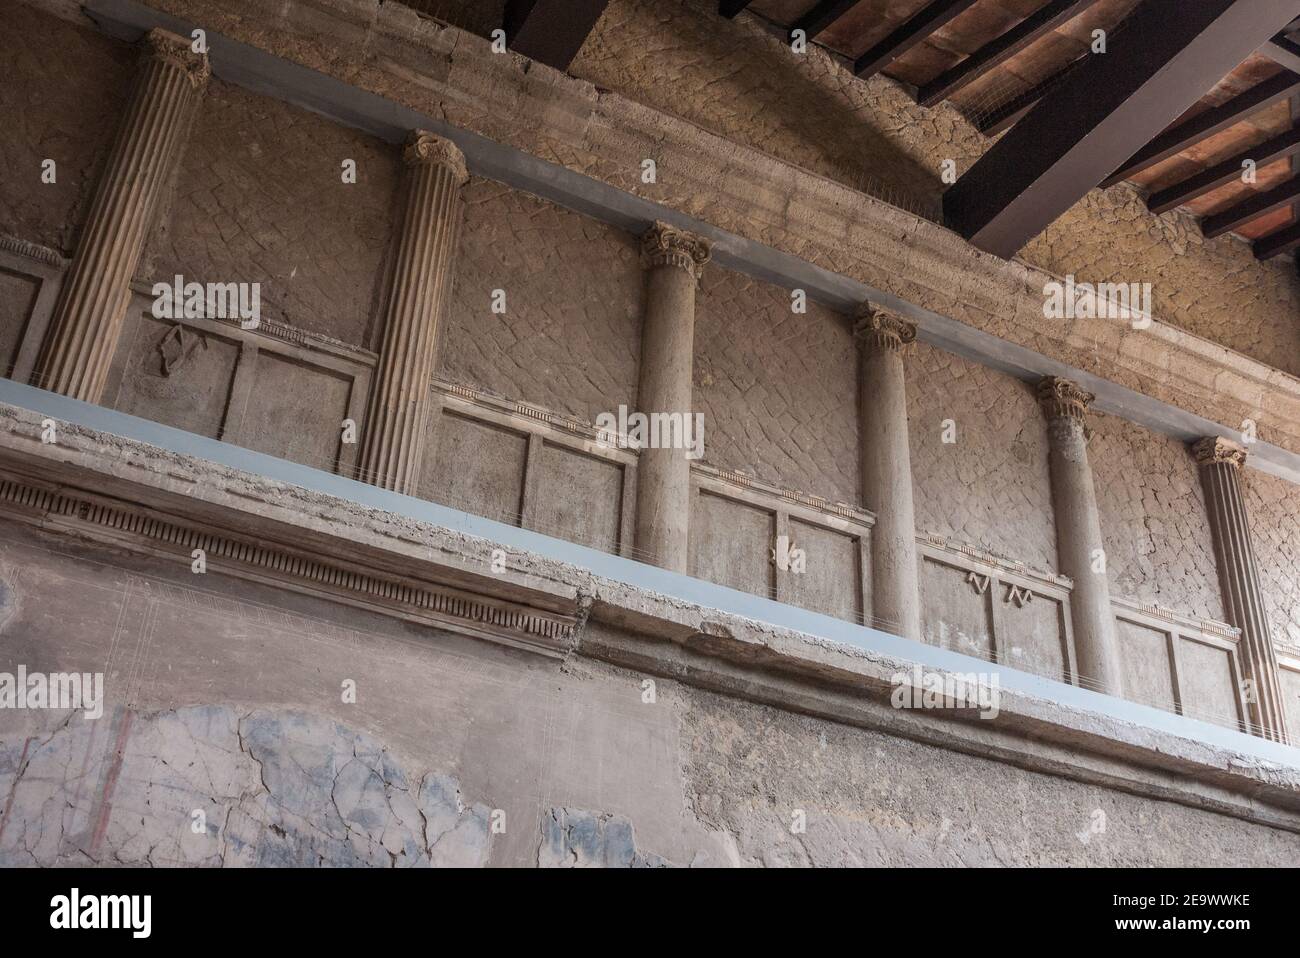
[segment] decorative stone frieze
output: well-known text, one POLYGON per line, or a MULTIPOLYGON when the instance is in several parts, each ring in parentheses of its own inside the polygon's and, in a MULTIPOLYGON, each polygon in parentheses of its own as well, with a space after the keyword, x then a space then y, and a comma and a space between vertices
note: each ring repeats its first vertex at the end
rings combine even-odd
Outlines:
POLYGON ((277 547, 261 541, 192 525, 180 518, 160 516, 153 510, 125 503, 108 504, 77 492, 47 489, 19 478, 0 475, 0 511, 48 528, 62 528, 99 541, 167 555, 189 564, 194 549, 203 549, 208 567, 253 579, 330 595, 341 600, 384 613, 473 634, 484 635, 558 654, 569 650, 579 617, 533 608, 526 604, 426 582, 420 584, 376 572, 365 564, 344 557, 277 547))
POLYGON ((193 53, 190 40, 156 28, 144 37, 134 83, 117 136, 98 184, 86 226, 57 301, 35 377, 35 385, 93 403, 99 401, 118 342, 130 296, 130 278, 135 274, 160 196, 182 153, 184 141, 211 71, 205 54, 193 53))

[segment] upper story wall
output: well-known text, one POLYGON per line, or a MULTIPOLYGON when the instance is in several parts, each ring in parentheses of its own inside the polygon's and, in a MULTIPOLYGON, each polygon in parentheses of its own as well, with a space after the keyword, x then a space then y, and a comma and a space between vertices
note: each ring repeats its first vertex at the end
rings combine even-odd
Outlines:
POLYGON ((394 228, 400 171, 400 154, 388 144, 279 101, 250 93, 214 78, 210 82, 178 171, 169 209, 162 211, 137 275, 146 282, 169 281, 176 274, 201 282, 259 282, 263 318, 329 336, 355 346, 372 346, 371 324, 381 290, 383 266, 394 228), (356 183, 343 181, 344 160, 356 162, 356 183))
POLYGON ((807 313, 793 313, 790 291, 712 265, 706 269, 697 294, 693 399, 705 418, 705 460, 713 466, 745 473, 773 484, 849 504, 859 501, 857 352, 848 319, 816 303, 807 303, 807 313))
POLYGON ((87 215, 95 186, 116 129, 129 88, 136 56, 130 47, 18 3, 0 4, 0 131, 0 170, 0 229, 68 255, 75 249, 78 229, 87 215), (47 159, 56 161, 54 184, 41 183, 42 162, 47 159))
POLYGON ((591 422, 602 412, 617 412, 618 406, 635 404, 639 364, 641 314, 644 289, 636 237, 495 182, 473 178, 463 190, 464 219, 453 293, 445 321, 439 371, 449 379, 484 389, 506 398, 526 401, 591 422), (493 310, 495 292, 503 294, 500 313, 493 310))

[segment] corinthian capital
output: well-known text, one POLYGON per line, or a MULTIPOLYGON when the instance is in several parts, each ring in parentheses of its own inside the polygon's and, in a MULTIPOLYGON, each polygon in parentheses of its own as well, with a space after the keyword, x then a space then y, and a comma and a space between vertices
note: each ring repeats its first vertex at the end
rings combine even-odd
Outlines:
POLYGON ((153 28, 144 36, 142 43, 141 61, 146 62, 159 62, 185 73, 194 89, 200 89, 205 85, 211 73, 210 66, 206 53, 194 53, 191 40, 159 28, 153 28))
POLYGON ((642 236, 641 255, 642 267, 673 266, 687 270, 698 280, 711 256, 711 243, 696 235, 661 222, 657 222, 642 236))
POLYGON ((403 150, 403 161, 407 166, 436 165, 444 167, 452 173, 458 185, 463 185, 468 179, 468 173, 462 151, 452 142, 445 138, 424 130, 414 130, 409 136, 403 150))
POLYGON ((855 316, 853 334, 859 345, 894 351, 898 351, 905 345, 916 341, 916 325, 890 310, 864 302, 858 306, 855 316))
POLYGON ((1069 380, 1054 376, 1047 376, 1040 380, 1037 387, 1037 397, 1048 419, 1067 418, 1081 423, 1085 421, 1088 406, 1096 397, 1069 380))
POLYGON ((1247 456, 1247 451, 1243 446, 1221 437, 1207 437, 1194 442, 1191 447, 1192 454, 1200 466, 1207 466, 1217 464, 1228 464, 1238 469, 1244 466, 1247 456))

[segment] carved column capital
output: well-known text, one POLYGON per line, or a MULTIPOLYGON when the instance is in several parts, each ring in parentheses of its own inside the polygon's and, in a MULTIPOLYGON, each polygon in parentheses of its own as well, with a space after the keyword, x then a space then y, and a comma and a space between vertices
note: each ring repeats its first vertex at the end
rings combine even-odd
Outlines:
POLYGON ((1211 436, 1192 442, 1191 451, 1198 464, 1202 467, 1217 464, 1228 464, 1240 469, 1245 463, 1248 453, 1244 446, 1224 438, 1211 436))
POLYGON ((210 64, 206 54, 194 52, 191 40, 159 28, 152 28, 142 40, 141 60, 159 62, 184 73, 195 90, 205 86, 211 74, 210 64))
POLYGON ((1085 424, 1088 407, 1096 397, 1071 381, 1057 376, 1047 376, 1039 381, 1037 387, 1037 397, 1047 419, 1066 418, 1085 424))
POLYGON ((712 246, 710 242, 694 234, 671 226, 663 222, 657 222, 642 235, 641 261, 644 268, 663 266, 674 266, 687 270, 698 280, 711 257, 712 246))
POLYGON ((436 165, 444 167, 452 173, 458 186, 468 181, 468 172, 462 151, 451 141, 425 130, 415 130, 410 133, 402 152, 403 161, 408 166, 436 165))
POLYGON ((861 303, 855 314, 853 334, 859 345, 894 351, 899 351, 905 345, 915 341, 917 328, 915 324, 893 312, 878 306, 874 306, 869 303, 861 303))

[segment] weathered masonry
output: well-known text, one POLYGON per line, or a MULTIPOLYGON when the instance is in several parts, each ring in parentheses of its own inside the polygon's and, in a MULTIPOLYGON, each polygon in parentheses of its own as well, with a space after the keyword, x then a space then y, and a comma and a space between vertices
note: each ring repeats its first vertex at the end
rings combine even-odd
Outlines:
MULTIPOLYGON (((105 716, 89 722, 66 710, 0 709, 0 863, 628 865, 1300 863, 1300 273, 1283 239, 1296 214, 1261 198, 1284 185, 1280 94, 1248 116, 1219 110, 1224 156, 1198 151, 1179 117, 1143 117, 1164 156, 1132 161, 1110 115, 1095 117, 1115 184, 1070 198, 1058 172, 1075 154, 1036 156, 1023 196, 970 198, 1017 128, 1067 96, 1075 75, 1054 62, 1100 23, 1116 43, 1145 29, 1133 3, 1075 4, 1077 20, 1029 16, 983 38, 976 18, 846 13, 829 21, 803 0, 756 0, 731 18, 703 0, 614 0, 561 36, 538 28, 550 5, 304 0, 25 0, 0 9, 0 437, 0 673, 103 672, 105 716), (894 708, 892 692, 912 669, 997 684, 999 709, 894 708), (1064 284, 1150 284, 1150 315, 1049 317, 1044 300, 1064 284), (155 286, 256 290, 256 319, 160 303, 155 286), (1262 183, 1180 186, 1258 148, 1262 183), (597 425, 640 417, 660 425, 649 442, 597 425), (1037 183, 1064 210, 1032 228, 1037 183), (944 160, 973 178, 945 199, 944 160), (795 55, 786 32, 797 24, 817 42, 795 55)), ((1255 29, 1276 58, 1292 27, 1262 1, 1255 29)), ((1188 45, 1224 26, 1209 16, 1181 29, 1188 45)), ((1285 85, 1253 60, 1233 69, 1264 84, 1285 85)))

